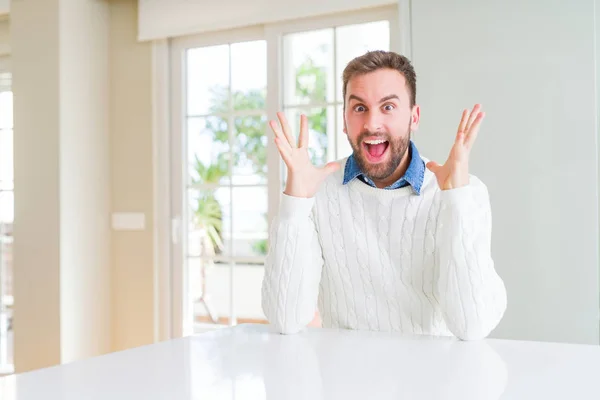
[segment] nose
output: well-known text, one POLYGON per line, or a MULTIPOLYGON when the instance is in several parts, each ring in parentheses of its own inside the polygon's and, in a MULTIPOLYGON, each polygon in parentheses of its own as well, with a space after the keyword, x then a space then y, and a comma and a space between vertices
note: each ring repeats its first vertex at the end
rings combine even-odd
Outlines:
POLYGON ((371 111, 366 114, 365 119, 364 129, 372 133, 375 133, 381 131, 382 127, 381 115, 377 112, 375 111, 371 111))

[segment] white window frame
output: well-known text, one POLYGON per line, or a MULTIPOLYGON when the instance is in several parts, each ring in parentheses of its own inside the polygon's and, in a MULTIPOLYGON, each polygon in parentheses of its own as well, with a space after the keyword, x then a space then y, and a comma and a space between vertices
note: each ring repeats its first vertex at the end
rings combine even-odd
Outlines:
MULTIPOLYGON (((211 33, 206 33, 167 40, 155 41, 153 47, 154 84, 153 99, 154 103, 155 209, 155 277, 156 291, 155 312, 156 316, 155 333, 156 340, 185 336, 193 333, 193 309, 187 289, 187 272, 185 266, 184 240, 187 222, 182 220, 185 203, 185 183, 183 179, 187 165, 183 132, 185 117, 185 68, 183 54, 189 48, 220 45, 255 40, 267 40, 267 87, 266 110, 268 119, 276 119, 276 111, 282 110, 282 37, 287 34, 383 20, 388 20, 390 24, 390 50, 410 54, 410 26, 406 25, 400 29, 399 20, 405 21, 407 8, 402 1, 395 5, 296 20, 211 33)), ((267 151, 268 187, 268 223, 270 224, 278 208, 281 194, 281 166, 279 154, 273 141, 269 139, 267 151)))
MULTIPOLYGON (((271 24, 266 27, 267 34, 277 40, 279 52, 286 50, 282 40, 285 35, 325 29, 330 29, 344 26, 368 23, 385 20, 389 21, 390 50, 400 52, 401 46, 398 7, 394 5, 374 8, 365 11, 340 13, 333 16, 325 16, 300 19, 293 23, 283 22, 271 24)), ((279 94, 278 105, 278 110, 294 109, 307 111, 317 108, 334 109, 333 123, 335 134, 328 136, 328 149, 327 162, 336 160, 340 158, 339 152, 340 129, 338 125, 337 108, 340 104, 337 95, 341 77, 335 76, 337 57, 336 51, 337 45, 336 28, 334 31, 332 54, 333 61, 333 100, 320 103, 294 104, 283 104, 283 91, 284 80, 282 76, 278 76, 277 89, 279 94)), ((286 57, 282 54, 278 58, 280 67, 277 72, 284 71, 283 59, 286 57)), ((283 170, 285 166, 281 162, 278 167, 283 170)), ((280 179, 280 189, 283 184, 280 179)))
MULTIPOLYGON (((187 169, 185 136, 183 135, 186 112, 184 104, 186 96, 184 54, 187 49, 199 47, 222 45, 232 43, 259 40, 265 40, 264 30, 261 26, 227 31, 207 35, 198 35, 174 39, 171 44, 171 67, 172 96, 171 145, 171 213, 176 238, 172 242, 171 254, 172 266, 171 282, 172 296, 172 314, 173 332, 176 336, 193 334, 193 307, 186 283, 188 281, 185 250, 187 234, 187 221, 184 221, 186 204, 185 191, 186 184, 184 180, 187 169)), ((272 144, 269 143, 267 159, 271 158, 272 144)), ((270 109, 267 103, 267 118, 270 114, 270 109)), ((229 277, 233 282, 233 268, 229 277)), ((233 305, 233 289, 230 294, 233 305)), ((272 173, 268 172, 269 180, 272 173)), ((271 199, 271 193, 267 194, 271 199)))
MULTIPOLYGON (((6 353, 8 350, 7 344, 2 340, 5 338, 0 338, 0 376, 13 373, 14 371, 14 366, 3 362, 7 355, 6 353)), ((11 307, 14 300, 13 296, 5 296, 3 292, 4 283, 3 282, 4 278, 2 273, 2 269, 0 267, 0 310, 8 303, 11 307)), ((12 73, 11 63, 11 59, 9 55, 0 55, 0 73, 12 73)), ((4 91, 6 88, 0 88, 0 91, 4 91)), ((2 257, 1 250, 0 250, 0 261, 2 257)), ((14 186, 13 190, 6 190, 14 192, 14 186)), ((13 357, 14 355, 14 347, 13 349, 13 357)))

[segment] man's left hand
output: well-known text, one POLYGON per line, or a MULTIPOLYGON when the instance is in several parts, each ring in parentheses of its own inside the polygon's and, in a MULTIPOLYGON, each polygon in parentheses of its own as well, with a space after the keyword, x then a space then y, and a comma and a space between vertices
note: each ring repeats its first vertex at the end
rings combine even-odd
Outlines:
POLYGON ((469 167, 468 167, 470 151, 477 136, 482 121, 486 114, 481 111, 481 104, 476 104, 471 112, 466 109, 463 111, 455 141, 448 158, 444 165, 440 165, 435 162, 431 161, 426 164, 427 168, 433 172, 437 179, 439 187, 443 190, 448 190, 458 188, 469 184, 469 167))

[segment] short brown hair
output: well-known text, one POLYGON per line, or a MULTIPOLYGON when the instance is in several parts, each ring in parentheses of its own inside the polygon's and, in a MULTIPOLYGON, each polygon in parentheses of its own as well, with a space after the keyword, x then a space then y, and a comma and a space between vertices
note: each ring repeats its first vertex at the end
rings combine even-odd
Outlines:
POLYGON ((410 60, 404 56, 394 52, 377 50, 378 51, 370 51, 361 56, 358 56, 348 63, 343 72, 343 87, 344 105, 345 103, 347 86, 350 79, 354 77, 372 72, 381 69, 392 69, 397 71, 405 77, 410 94, 411 107, 416 104, 416 74, 410 60))

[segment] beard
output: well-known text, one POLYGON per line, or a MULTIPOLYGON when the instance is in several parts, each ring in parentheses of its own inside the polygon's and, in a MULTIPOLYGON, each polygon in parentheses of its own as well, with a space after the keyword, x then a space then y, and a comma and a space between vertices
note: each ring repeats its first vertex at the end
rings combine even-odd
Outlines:
POLYGON ((411 127, 412 123, 409 123, 407 130, 400 135, 393 137, 387 132, 371 132, 367 130, 362 131, 354 144, 348 136, 348 140, 353 150, 354 157, 361 171, 371 180, 383 180, 389 177, 395 172, 402 161, 408 149, 411 136, 411 127), (388 147, 386 151, 390 151, 386 162, 372 164, 365 158, 363 142, 366 137, 375 137, 375 136, 388 141, 388 147))

